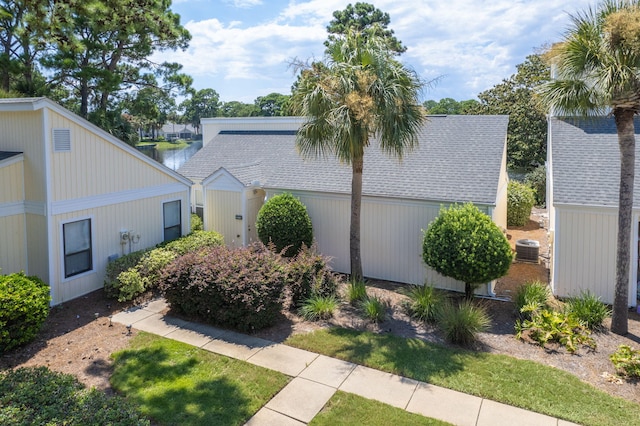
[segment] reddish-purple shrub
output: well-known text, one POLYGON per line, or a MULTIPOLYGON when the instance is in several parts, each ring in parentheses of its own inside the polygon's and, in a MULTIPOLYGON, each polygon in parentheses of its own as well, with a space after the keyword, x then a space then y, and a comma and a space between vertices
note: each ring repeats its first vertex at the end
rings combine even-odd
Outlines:
POLYGON ((324 296, 330 296, 336 294, 337 284, 337 279, 330 270, 327 264, 328 262, 326 257, 318 253, 314 246, 308 248, 303 246, 296 256, 287 263, 287 287, 290 299, 290 308, 294 308, 299 306, 306 300, 313 295, 324 296))
POLYGON ((226 247, 211 247, 196 253, 189 253, 176 259, 164 269, 160 287, 172 308, 189 315, 195 316, 211 323, 228 326, 244 331, 263 328, 273 324, 282 309, 286 272, 279 256, 270 251, 260 244, 248 248, 230 249, 226 247))

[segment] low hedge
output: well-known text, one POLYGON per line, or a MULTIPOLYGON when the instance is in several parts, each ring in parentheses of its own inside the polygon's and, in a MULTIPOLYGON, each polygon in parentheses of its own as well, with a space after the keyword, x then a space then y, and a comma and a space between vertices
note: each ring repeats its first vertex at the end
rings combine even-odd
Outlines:
POLYGON ((156 248, 137 251, 121 257, 107 265, 104 287, 107 297, 114 298, 121 302, 131 300, 146 291, 157 287, 160 275, 164 267, 177 257, 186 253, 208 247, 219 246, 225 242, 219 233, 211 231, 195 231, 186 236, 170 242, 161 244, 156 248))
POLYGON ((507 199, 507 226, 523 226, 528 223, 531 213, 532 208, 535 202, 534 190, 525 184, 513 180, 508 182, 507 199))
POLYGON ((134 405, 121 397, 111 397, 94 388, 86 389, 73 375, 50 371, 45 367, 30 367, 0 372, 0 424, 7 425, 111 425, 129 426, 150 425, 150 421, 138 413, 134 405))
POLYGON ((275 322, 283 306, 283 294, 286 278, 286 270, 278 255, 267 249, 264 245, 257 244, 247 248, 210 247, 196 253, 192 252, 177 258, 164 269, 160 287, 172 309, 211 323, 235 328, 244 331, 256 330, 270 326, 275 322))
POLYGON ((7 275, 0 276, 0 352, 7 351, 34 339, 49 314, 50 291, 49 286, 37 277, 26 275, 22 273, 15 273, 7 275))

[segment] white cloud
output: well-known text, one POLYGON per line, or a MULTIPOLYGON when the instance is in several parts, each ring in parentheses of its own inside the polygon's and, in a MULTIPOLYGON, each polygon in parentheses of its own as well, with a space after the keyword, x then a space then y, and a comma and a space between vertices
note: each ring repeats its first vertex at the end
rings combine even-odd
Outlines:
POLYGON ((240 8, 250 8, 255 6, 260 5, 263 3, 261 0, 225 0, 225 3, 230 3, 234 5, 235 7, 240 8))
MULTIPOLYGON (((448 0, 444 2, 427 1, 377 0, 375 6, 390 14, 392 27, 398 37, 409 49, 400 59, 413 68, 426 80, 444 76, 428 97, 452 97, 466 100, 515 73, 515 65, 524 61, 525 57, 544 44, 559 40, 570 20, 566 12, 574 13, 591 5, 593 0, 568 0, 562 3, 555 0, 448 0)), ((212 18, 189 22, 185 25, 193 37, 188 52, 172 52, 163 54, 163 59, 183 63, 185 72, 221 93, 227 91, 231 99, 252 98, 265 93, 247 94, 249 90, 270 90, 275 87, 284 87, 286 91, 294 79, 286 64, 293 58, 305 59, 322 56, 327 27, 334 11, 344 9, 347 3, 343 0, 319 0, 301 1, 291 0, 286 4, 276 5, 266 16, 264 4, 259 12, 243 12, 223 19, 215 16, 215 8, 211 8, 212 18)), ((258 6, 262 0, 227 0, 237 5, 258 6)))

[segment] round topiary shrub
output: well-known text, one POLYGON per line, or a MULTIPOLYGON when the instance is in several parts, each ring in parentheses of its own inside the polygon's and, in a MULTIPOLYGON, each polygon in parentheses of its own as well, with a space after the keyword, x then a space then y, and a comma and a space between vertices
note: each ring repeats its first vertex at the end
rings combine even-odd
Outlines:
POLYGON ((308 247, 311 246, 313 235, 312 224, 307 212, 305 205, 298 199, 291 194, 285 193, 273 197, 264 204, 258 213, 256 225, 259 239, 266 245, 273 244, 276 251, 280 252, 286 248, 286 250, 283 254, 287 257, 293 257, 298 253, 303 244, 308 247))
POLYGON ((475 289, 480 285, 505 275, 508 271, 513 259, 513 253, 507 238, 496 224, 484 213, 470 202, 462 206, 453 205, 448 209, 442 209, 438 217, 430 223, 424 234, 423 245, 423 259, 427 265, 444 276, 451 277, 465 283, 465 293, 467 298, 471 298, 475 289))
POLYGON ((6 351, 33 340, 48 316, 50 298, 49 287, 37 277, 29 277, 20 272, 0 277, 0 352, 6 351))
POLYGON ((517 181, 512 180, 508 182, 507 201, 507 226, 523 226, 528 223, 532 208, 535 202, 535 197, 534 190, 528 186, 517 181))

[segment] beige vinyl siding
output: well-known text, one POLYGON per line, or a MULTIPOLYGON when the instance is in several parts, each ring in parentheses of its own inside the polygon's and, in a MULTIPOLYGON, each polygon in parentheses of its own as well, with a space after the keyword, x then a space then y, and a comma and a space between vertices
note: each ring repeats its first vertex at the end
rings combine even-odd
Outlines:
POLYGON ((52 247, 55 251, 53 258, 53 274, 56 284, 52 304, 58 304, 103 287, 105 270, 109 256, 126 254, 153 246, 163 241, 164 236, 163 219, 163 202, 181 199, 182 215, 182 235, 189 233, 188 223, 189 208, 186 191, 155 197, 144 198, 133 202, 115 204, 103 207, 83 210, 57 215, 53 217, 52 247), (93 271, 65 279, 64 274, 64 259, 62 229, 61 224, 91 218, 93 271), (119 237, 123 229, 141 235, 137 243, 121 245, 119 237))
MULTIPOLYGON (((422 285, 426 282, 439 288, 460 291, 464 291, 464 283, 442 276, 424 265, 422 258, 422 231, 440 212, 440 204, 402 200, 397 200, 369 197, 363 197, 361 216, 361 253, 365 277, 422 285)), ((349 235, 350 209, 350 196, 344 196, 314 193, 305 193, 292 191, 293 195, 299 198, 306 207, 313 224, 314 237, 319 251, 331 259, 331 266, 335 272, 350 273, 349 235)), ((283 191, 271 190, 267 192, 268 198, 283 191)), ((486 294, 486 287, 482 285, 477 291, 481 294, 486 294)), ((478 206, 482 211, 487 213, 487 206, 478 206)))
MULTIPOLYGON (((292 192, 306 207, 312 222, 314 239, 317 245, 319 252, 329 257, 331 266, 334 271, 344 273, 350 273, 349 236, 350 230, 349 226, 350 216, 350 196, 336 196, 320 194, 292 192)), ((270 198, 283 191, 268 191, 266 196, 270 198)))
MULTIPOLYGON (((606 303, 612 303, 614 294, 613 290, 615 285, 615 267, 617 224, 617 215, 615 209, 598 209, 590 210, 585 207, 576 208, 556 206, 554 241, 554 247, 553 290, 556 295, 562 297, 576 296, 583 290, 588 290, 600 297, 606 303)), ((635 295, 630 285, 630 304, 635 295)), ((632 261, 632 270, 636 266, 632 261)), ((633 244, 637 240, 632 238, 633 244)))
POLYGON ((25 213, 26 225, 26 241, 27 247, 26 251, 28 260, 28 274, 37 276, 50 285, 52 284, 49 275, 49 270, 48 268, 49 262, 47 228, 47 218, 43 216, 34 214, 25 213))
POLYGON ((225 243, 228 247, 239 247, 243 245, 243 220, 236 219, 236 215, 242 215, 242 192, 238 191, 230 191, 205 189, 205 196, 204 224, 206 230, 213 230, 223 235, 225 243))
POLYGON ((0 168, 0 181, 3 189, 0 192, 0 204, 5 203, 20 202, 24 200, 24 176, 23 169, 24 167, 22 159, 21 160, 0 168))
POLYGON ((24 271, 27 272, 27 262, 25 246, 26 242, 26 227, 24 214, 18 214, 0 218, 0 228, 1 232, 0 239, 0 274, 7 274, 24 271))
POLYGON ((43 140, 43 124, 42 112, 38 111, 28 112, 0 112, 0 119, 0 150, 22 152, 24 153, 25 200, 44 202, 46 193, 45 163, 43 140))
POLYGON ((142 188, 176 182, 176 178, 143 161, 125 148, 103 138, 91 130, 76 124, 75 122, 54 111, 50 111, 50 120, 51 134, 54 129, 70 129, 71 135, 71 152, 54 152, 51 146, 51 154, 52 201, 74 199, 135 189, 142 188))
POLYGON ((432 220, 436 218, 440 210, 440 204, 413 202, 403 200, 394 201, 364 198, 363 203, 361 236, 363 267, 367 276, 382 279, 421 285, 427 282, 439 288, 462 291, 465 286, 455 280, 441 276, 426 266, 422 259, 422 251, 423 231, 432 220))

